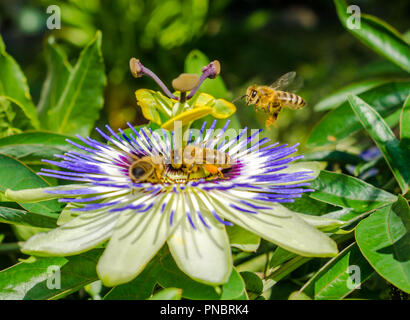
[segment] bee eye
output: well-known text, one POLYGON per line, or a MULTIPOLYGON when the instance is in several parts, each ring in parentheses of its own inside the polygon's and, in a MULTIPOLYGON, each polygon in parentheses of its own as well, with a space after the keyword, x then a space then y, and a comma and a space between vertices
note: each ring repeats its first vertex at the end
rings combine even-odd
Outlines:
POLYGON ((133 176, 134 177, 138 179, 140 177, 144 174, 145 174, 145 170, 143 168, 136 166, 133 169, 132 167, 131 173, 133 176))
POLYGON ((256 90, 252 90, 251 97, 254 98, 255 98, 256 94, 257 94, 256 90))

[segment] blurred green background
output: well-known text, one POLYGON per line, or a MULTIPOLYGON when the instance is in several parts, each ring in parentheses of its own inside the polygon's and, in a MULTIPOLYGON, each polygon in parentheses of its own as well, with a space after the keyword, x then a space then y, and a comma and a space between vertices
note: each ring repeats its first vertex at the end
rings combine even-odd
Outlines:
MULTIPOLYGON (((285 143, 304 142, 313 126, 323 115, 313 110, 314 104, 337 88, 363 78, 407 75, 398 67, 376 55, 343 29, 338 18, 332 1, 218 0, 70 0, 66 1, 46 0, 1 0, 0 5, 0 31, 7 46, 7 50, 18 62, 27 76, 34 102, 38 102, 42 85, 47 71, 43 48, 47 36, 53 34, 71 59, 76 59, 81 48, 92 39, 96 30, 103 30, 103 53, 108 81, 105 91, 105 105, 98 124, 108 123, 114 128, 124 127, 127 120, 136 125, 146 122, 135 101, 134 90, 144 87, 157 90, 156 84, 148 78, 134 79, 129 72, 128 61, 134 56, 139 58, 168 84, 183 70, 185 57, 192 49, 199 49, 211 59, 218 59, 222 64, 222 76, 233 98, 243 95, 247 86, 254 83, 269 84, 287 71, 296 70, 305 80, 305 85, 300 93, 309 103, 305 109, 297 111, 284 110, 280 115, 277 128, 273 128, 267 134, 275 140, 285 143), (49 5, 58 5, 61 9, 62 29, 49 31, 46 26, 48 15, 46 11, 49 5)), ((394 0, 387 3, 381 0, 361 0, 353 3, 360 6, 362 12, 372 14, 388 22, 408 37, 410 4, 409 0, 394 0)), ((251 128, 264 126, 266 115, 262 113, 255 113, 253 108, 246 108, 244 102, 237 103, 240 123, 251 128)))

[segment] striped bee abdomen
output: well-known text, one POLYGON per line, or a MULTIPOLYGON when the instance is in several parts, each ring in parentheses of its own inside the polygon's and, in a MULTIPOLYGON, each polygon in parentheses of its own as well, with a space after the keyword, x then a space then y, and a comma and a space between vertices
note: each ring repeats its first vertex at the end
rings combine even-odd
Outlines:
POLYGON ((293 109, 298 109, 302 108, 306 105, 306 101, 304 99, 297 95, 293 93, 282 91, 277 91, 277 98, 280 103, 281 106, 286 107, 293 109))

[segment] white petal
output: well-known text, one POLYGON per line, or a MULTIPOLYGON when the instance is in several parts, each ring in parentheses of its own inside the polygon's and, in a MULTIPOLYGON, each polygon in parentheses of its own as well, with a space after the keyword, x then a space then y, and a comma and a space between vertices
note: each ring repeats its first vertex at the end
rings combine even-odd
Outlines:
POLYGON ((222 205, 222 202, 213 198, 213 203, 217 205, 218 212, 228 220, 246 229, 259 235, 263 238, 276 244, 285 249, 296 253, 303 256, 327 257, 336 255, 338 251, 336 243, 322 232, 316 229, 297 216, 297 214, 276 203, 271 204, 273 210, 258 210, 258 214, 247 213, 222 205))
POLYGON ((43 256, 53 255, 54 256, 64 256, 78 254, 96 246, 104 242, 110 237, 116 222, 120 214, 106 211, 104 212, 83 213, 78 217, 61 226, 46 233, 40 233, 33 236, 23 245, 22 250, 24 253, 43 256))
POLYGON ((160 206, 163 201, 158 201, 154 208, 146 212, 136 212, 130 210, 122 213, 115 227, 114 233, 97 265, 97 272, 104 285, 109 286, 113 286, 128 282, 137 276, 156 253, 163 245, 180 221, 180 210, 176 210, 172 227, 170 223, 171 208, 175 210, 178 200, 175 194, 162 213, 160 206))
POLYGON ((168 244, 172 255, 177 264, 180 269, 194 279, 207 284, 215 285, 225 283, 228 279, 232 270, 232 260, 229 240, 224 225, 215 220, 203 207, 201 211, 207 225, 211 228, 207 228, 200 220, 196 213, 191 207, 190 211, 193 223, 196 227, 196 231, 191 225, 186 217, 168 240, 168 244))

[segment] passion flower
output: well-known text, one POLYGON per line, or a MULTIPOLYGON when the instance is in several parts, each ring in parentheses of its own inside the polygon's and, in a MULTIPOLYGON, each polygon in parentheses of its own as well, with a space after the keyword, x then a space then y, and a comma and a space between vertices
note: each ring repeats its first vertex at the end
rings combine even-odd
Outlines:
POLYGON ((223 136, 228 125, 211 139, 214 132, 215 122, 207 132, 203 124, 200 136, 187 143, 197 147, 214 149, 227 154, 232 160, 232 166, 223 170, 223 178, 203 171, 189 177, 184 171, 174 169, 170 163, 175 132, 171 137, 145 128, 137 130, 130 125, 132 132, 126 135, 121 129, 118 134, 107 126, 110 136, 96 129, 110 144, 104 144, 93 139, 79 137, 85 145, 70 142, 80 150, 71 151, 60 157, 61 161, 44 160, 64 170, 42 169, 41 175, 81 182, 76 184, 40 189, 16 191, 7 190, 6 196, 13 199, 40 200, 58 197, 60 202, 67 202, 72 216, 74 212, 76 217, 53 230, 33 236, 21 248, 26 254, 64 256, 77 254, 108 242, 104 252, 97 265, 98 274, 105 285, 112 286, 127 282, 136 277, 161 247, 167 242, 172 255, 180 269, 196 280, 212 284, 226 283, 232 268, 231 248, 226 230, 236 224, 288 250, 304 256, 333 256, 338 252, 335 242, 314 227, 315 221, 304 215, 298 215, 281 205, 310 191, 307 181, 316 177, 319 171, 317 163, 291 163, 302 156, 293 156, 297 146, 270 144, 266 138, 258 140, 259 135, 255 133, 246 138, 247 129, 243 129, 236 138, 226 141, 223 136), (135 182, 129 169, 138 158, 159 156, 166 158, 160 180, 153 182, 135 182))

